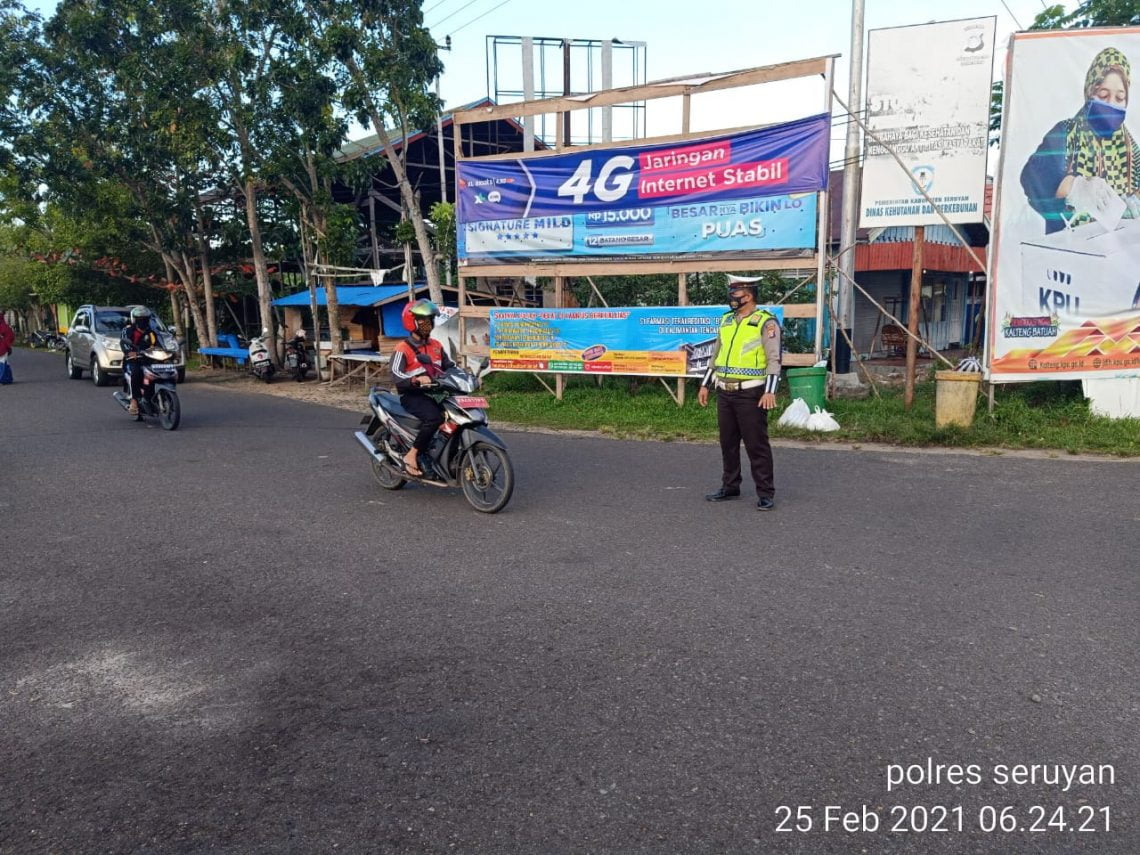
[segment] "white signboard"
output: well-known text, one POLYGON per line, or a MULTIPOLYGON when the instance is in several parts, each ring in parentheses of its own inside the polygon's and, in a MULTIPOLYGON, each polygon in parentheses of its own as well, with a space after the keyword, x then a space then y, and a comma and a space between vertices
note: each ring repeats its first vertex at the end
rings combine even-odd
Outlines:
POLYGON ((998 382, 1140 376, 1140 145, 1134 129, 1140 128, 1140 119, 1128 101, 1140 64, 1140 27, 1017 33, 1013 35, 1006 74, 1006 102, 1002 125, 1002 152, 991 254, 986 361, 990 378, 998 382))
POLYGON ((983 217, 990 100, 996 18, 989 17, 869 31, 866 122, 875 135, 898 154, 907 166, 906 172, 884 147, 867 136, 862 188, 860 226, 867 227, 932 225, 944 222, 917 188, 924 190, 952 223, 979 223, 983 217))
POLYGON ((467 251, 473 253, 501 253, 516 252, 528 255, 553 250, 569 251, 573 248, 573 222, 570 216, 549 216, 545 217, 470 222, 465 224, 467 251))

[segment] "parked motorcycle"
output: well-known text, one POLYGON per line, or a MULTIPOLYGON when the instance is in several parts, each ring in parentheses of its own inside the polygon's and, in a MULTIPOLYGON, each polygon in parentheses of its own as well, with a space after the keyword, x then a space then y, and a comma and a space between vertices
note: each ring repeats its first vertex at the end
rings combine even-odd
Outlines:
POLYGON ((311 360, 306 344, 304 331, 299 331, 295 337, 287 342, 285 348, 285 367, 290 371, 297 382, 305 381, 307 374, 311 367, 311 360))
MULTIPOLYGON (((177 358, 177 353, 155 348, 140 353, 143 370, 143 389, 136 420, 156 419, 163 429, 172 431, 178 428, 181 416, 180 403, 176 390, 177 367, 169 363, 177 358)), ((124 371, 121 389, 112 394, 124 410, 129 410, 132 395, 130 372, 124 371)))
POLYGON ((265 340, 268 336, 268 330, 263 329, 260 336, 255 337, 250 340, 248 346, 248 354, 251 374, 267 383, 271 382, 275 372, 275 367, 265 340))
POLYGON ((417 477, 408 473, 403 458, 412 445, 421 421, 403 408, 397 395, 385 390, 374 389, 369 396, 370 411, 361 421, 369 427, 353 435, 371 456, 373 476, 382 488, 399 491, 408 481, 439 487, 460 487, 469 503, 479 512, 495 513, 505 507, 512 495, 514 483, 513 469, 505 444, 487 425, 487 399, 473 395, 488 364, 485 360, 473 376, 455 367, 436 378, 426 391, 441 403, 445 420, 437 432, 427 453, 418 455, 418 464, 424 473, 417 477))
POLYGON ((38 330, 29 334, 27 338, 27 342, 30 347, 34 349, 42 347, 54 351, 63 350, 66 346, 66 339, 56 332, 49 330, 38 330))

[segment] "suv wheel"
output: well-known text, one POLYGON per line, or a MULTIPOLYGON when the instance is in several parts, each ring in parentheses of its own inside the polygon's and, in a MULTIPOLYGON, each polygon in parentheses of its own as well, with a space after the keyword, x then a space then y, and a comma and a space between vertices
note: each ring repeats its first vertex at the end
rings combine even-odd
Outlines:
POLYGON ((99 364, 98 357, 93 355, 91 363, 91 376, 94 383, 98 386, 103 387, 109 385, 110 379, 105 373, 99 364))
POLYGON ((82 376, 83 370, 75 365, 70 350, 67 350, 65 357, 67 374, 70 379, 80 379, 82 376))

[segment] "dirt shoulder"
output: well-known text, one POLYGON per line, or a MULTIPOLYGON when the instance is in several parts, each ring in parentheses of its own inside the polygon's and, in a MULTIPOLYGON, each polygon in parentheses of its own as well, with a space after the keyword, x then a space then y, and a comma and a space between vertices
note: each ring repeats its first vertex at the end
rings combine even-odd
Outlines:
MULTIPOLYGON (((359 381, 318 382, 312 378, 301 383, 282 377, 269 384, 256 380, 243 372, 201 369, 189 373, 187 381, 226 390, 283 397, 360 413, 365 410, 367 390, 359 381)), ((821 437, 819 441, 773 438, 772 445, 776 447, 831 451, 897 453, 919 453, 935 455, 962 455, 1024 459, 1048 459, 1081 462, 1117 462, 1123 464, 1140 464, 1140 458, 1124 458, 1106 455, 1074 454, 1055 449, 959 448, 901 446, 868 442, 834 441, 821 437)), ((555 435, 600 438, 616 438, 611 434, 603 431, 559 429, 494 421, 496 426, 503 430, 555 435)), ((716 444, 710 440, 684 440, 701 444, 716 444)))

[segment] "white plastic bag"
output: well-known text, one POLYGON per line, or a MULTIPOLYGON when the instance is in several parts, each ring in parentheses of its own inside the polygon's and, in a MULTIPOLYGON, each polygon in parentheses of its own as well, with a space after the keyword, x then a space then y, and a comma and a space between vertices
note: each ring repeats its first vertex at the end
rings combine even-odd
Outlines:
POLYGON ((829 412, 816 406, 815 411, 808 417, 806 425, 807 429, 822 432, 831 432, 840 430, 840 425, 829 412))
POLYGON ((796 398, 785 410, 778 421, 778 425, 783 427, 800 428, 806 428, 811 414, 807 404, 803 398, 796 398))

